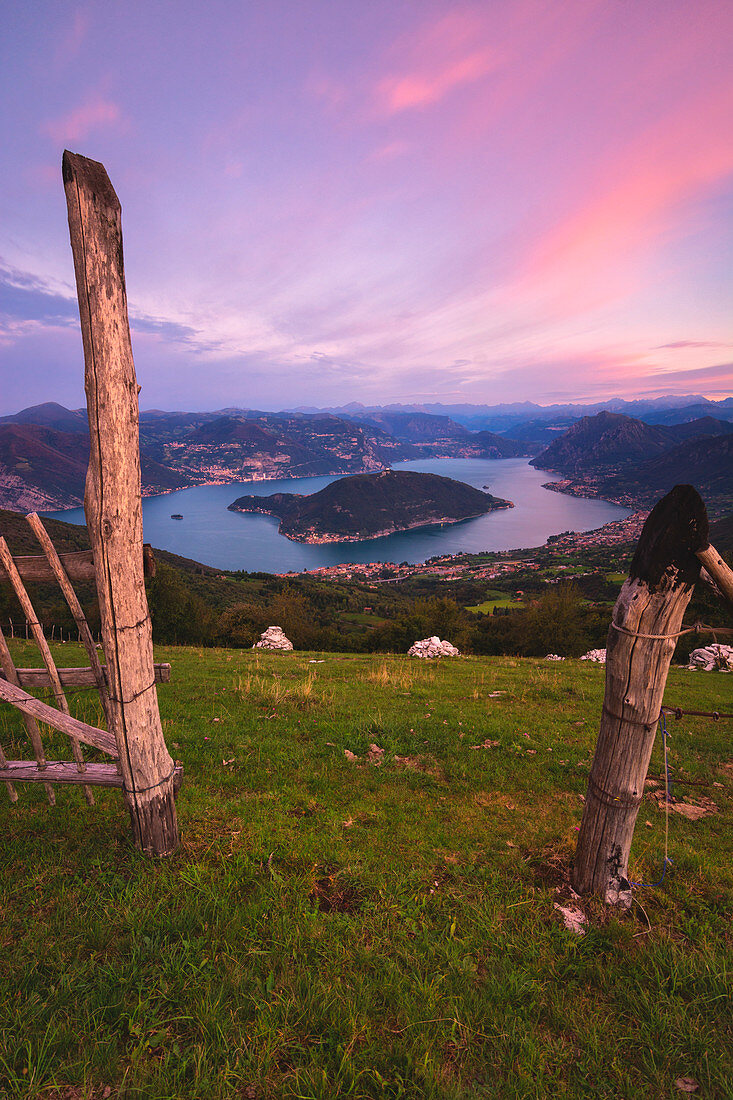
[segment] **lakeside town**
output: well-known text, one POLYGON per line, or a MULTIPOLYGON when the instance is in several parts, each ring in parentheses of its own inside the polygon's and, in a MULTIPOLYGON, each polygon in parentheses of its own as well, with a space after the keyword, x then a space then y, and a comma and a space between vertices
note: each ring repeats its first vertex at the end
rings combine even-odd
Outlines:
MULTIPOLYGON (((473 580, 493 580, 519 572, 540 569, 540 562, 531 560, 536 550, 491 551, 481 555, 460 553, 435 557, 423 563, 397 563, 377 561, 366 563, 341 563, 298 572, 292 571, 276 575, 282 578, 307 575, 311 577, 341 581, 358 579, 376 583, 394 583, 418 576, 454 580, 470 575, 473 580)), ((649 512, 637 511, 623 519, 610 522, 594 530, 582 532, 565 532, 549 538, 542 549, 571 556, 579 551, 620 546, 637 541, 649 512)))

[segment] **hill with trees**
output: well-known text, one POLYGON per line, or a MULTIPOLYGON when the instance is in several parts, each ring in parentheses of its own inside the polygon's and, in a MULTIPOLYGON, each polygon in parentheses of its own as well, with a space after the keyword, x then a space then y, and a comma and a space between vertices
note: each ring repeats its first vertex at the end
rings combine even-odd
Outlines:
POLYGON ((634 508, 648 508, 677 483, 692 483, 706 502, 711 514, 721 516, 733 511, 733 426, 728 422, 709 416, 673 425, 654 426, 624 415, 605 412, 582 418, 532 460, 531 466, 564 474, 566 479, 547 486, 570 495, 599 497, 634 508))
POLYGON ((432 474, 403 471, 384 470, 377 474, 365 474, 339 479, 311 496, 282 493, 266 496, 241 496, 228 507, 233 511, 266 513, 281 517, 279 532, 296 541, 315 543, 359 541, 424 526, 460 522, 500 508, 511 507, 511 503, 455 480, 432 474))

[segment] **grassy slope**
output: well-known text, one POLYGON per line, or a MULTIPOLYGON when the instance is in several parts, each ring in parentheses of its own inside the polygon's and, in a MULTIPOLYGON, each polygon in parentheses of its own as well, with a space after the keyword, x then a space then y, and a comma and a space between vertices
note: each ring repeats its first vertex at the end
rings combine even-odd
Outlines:
MULTIPOLYGON (((672 727, 671 764, 686 779, 725 787, 676 787, 688 797, 712 796, 722 813, 693 823, 672 815, 669 846, 676 870, 661 889, 639 891, 640 903, 627 918, 595 919, 581 940, 557 924, 553 892, 572 852, 603 695, 603 668, 582 663, 480 658, 426 665, 403 658, 162 649, 156 657, 173 663, 173 682, 159 691, 170 750, 187 766, 178 806, 184 841, 178 854, 161 864, 149 863, 132 850, 120 796, 101 791, 96 808, 86 809, 80 791, 59 790, 56 810, 46 808, 39 790, 24 786, 17 808, 0 802, 3 842, 0 1020, 0 1096, 128 1096, 133 1097, 537 1097, 667 1097, 679 1076, 695 1077, 705 1097, 729 1097, 733 1070, 727 976, 732 892, 730 723, 688 719, 672 727), (381 768, 362 762, 371 743, 386 750, 381 768), (363 759, 358 765, 345 760, 345 748, 363 759)), ((672 670, 666 699, 692 709, 732 709, 729 677, 672 670)), ((665 819, 652 802, 643 802, 632 857, 632 875, 647 882, 659 877, 665 819)), ((0 710, 0 739, 10 757, 23 755, 15 712, 0 710)), ((76 712, 94 720, 96 705, 87 693, 74 696, 76 712)), ((64 646, 62 664, 86 663, 76 647, 64 646)), ((17 663, 35 663, 31 647, 18 643, 17 663)), ((658 774, 662 755, 656 746, 651 771, 658 774)))

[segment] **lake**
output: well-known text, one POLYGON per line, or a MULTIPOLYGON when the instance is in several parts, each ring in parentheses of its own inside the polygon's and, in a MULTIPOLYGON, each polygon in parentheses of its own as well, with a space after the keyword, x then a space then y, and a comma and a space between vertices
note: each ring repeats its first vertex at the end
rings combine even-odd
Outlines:
MULTIPOLYGON (((530 466, 526 458, 498 460, 478 459, 424 459, 395 464, 395 469, 406 469, 452 477, 515 503, 513 507, 448 526, 424 528, 357 543, 310 545, 293 542, 278 534, 276 517, 231 512, 226 509, 239 496, 249 494, 265 496, 275 492, 314 493, 336 479, 332 476, 201 486, 143 500, 144 539, 152 545, 221 569, 276 572, 299 571, 345 562, 390 561, 416 563, 437 555, 514 549, 542 545, 548 536, 568 530, 586 531, 629 515, 629 510, 601 500, 575 498, 541 488, 553 477, 530 466), (170 518, 173 512, 184 515, 180 522, 170 518)), ((45 514, 73 523, 85 524, 83 508, 45 514)))

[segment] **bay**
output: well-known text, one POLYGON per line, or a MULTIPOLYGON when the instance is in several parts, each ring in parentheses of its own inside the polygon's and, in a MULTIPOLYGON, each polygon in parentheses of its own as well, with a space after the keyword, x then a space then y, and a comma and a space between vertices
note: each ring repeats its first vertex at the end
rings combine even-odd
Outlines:
MULTIPOLYGON (((310 545, 293 542, 278 533, 278 519, 267 516, 230 512, 227 506, 243 494, 265 496, 277 492, 312 494, 336 479, 331 476, 199 486, 143 500, 144 539, 154 546, 222 569, 285 573, 347 562, 387 561, 417 563, 438 555, 516 549, 541 545, 551 535, 569 530, 586 531, 629 515, 629 510, 601 500, 570 497, 541 487, 553 477, 530 466, 526 458, 497 460, 479 459, 424 459, 395 464, 395 468, 438 474, 462 481, 514 502, 515 506, 456 524, 419 529, 356 543, 310 545), (170 519, 174 513, 183 514, 182 522, 170 519)), ((85 524, 82 508, 44 514, 70 522, 85 524)))

